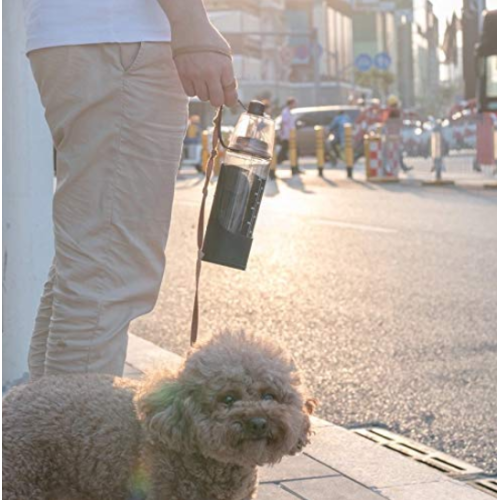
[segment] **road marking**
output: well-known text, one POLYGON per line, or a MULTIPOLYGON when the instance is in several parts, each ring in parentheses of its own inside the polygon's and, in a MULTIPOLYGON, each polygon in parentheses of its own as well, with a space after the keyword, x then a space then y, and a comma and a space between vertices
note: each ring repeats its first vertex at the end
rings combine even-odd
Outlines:
POLYGON ((358 230, 362 231, 375 232, 391 234, 399 232, 395 229, 387 228, 376 226, 366 225, 346 222, 338 221, 327 219, 314 219, 310 222, 317 225, 325 225, 338 227, 358 230))

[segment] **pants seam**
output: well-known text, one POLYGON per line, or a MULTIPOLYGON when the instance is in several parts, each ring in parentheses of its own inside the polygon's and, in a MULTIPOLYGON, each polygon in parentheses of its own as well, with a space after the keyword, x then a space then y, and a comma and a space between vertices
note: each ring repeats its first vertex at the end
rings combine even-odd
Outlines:
POLYGON ((99 295, 97 313, 94 330, 88 348, 85 372, 89 374, 91 359, 92 349, 98 336, 104 303, 103 299, 104 293, 104 282, 106 278, 105 274, 107 269, 109 268, 108 264, 110 256, 111 244, 111 230, 116 198, 116 177, 120 170, 120 165, 122 149, 122 132, 126 115, 125 112, 125 95, 126 85, 125 81, 126 73, 122 73, 120 78, 121 82, 119 89, 120 95, 120 111, 118 133, 118 149, 116 159, 113 163, 115 167, 111 176, 110 183, 110 202, 108 211, 107 230, 107 234, 106 243, 104 251, 104 263, 101 270, 98 291, 99 295))

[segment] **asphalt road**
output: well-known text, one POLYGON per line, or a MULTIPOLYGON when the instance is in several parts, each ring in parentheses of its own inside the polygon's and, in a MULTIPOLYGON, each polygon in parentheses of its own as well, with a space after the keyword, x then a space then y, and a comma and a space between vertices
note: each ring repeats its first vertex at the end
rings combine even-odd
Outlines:
MULTIPOLYGON (((293 181, 285 169, 277 183, 269 183, 258 220, 250 262, 246 273, 204 263, 202 276, 200 333, 202 338, 226 329, 251 331, 281 340, 292 350, 305 373, 306 382, 321 402, 318 415, 343 426, 381 425, 491 471, 496 471, 496 191, 478 189, 423 187, 412 185, 374 185, 336 180, 344 173, 328 170, 323 181, 312 171, 293 181)), ((180 355, 188 350, 196 252, 195 228, 201 196, 201 178, 187 169, 180 174, 167 253, 167 268, 156 310, 132 324, 132 332, 180 355)))

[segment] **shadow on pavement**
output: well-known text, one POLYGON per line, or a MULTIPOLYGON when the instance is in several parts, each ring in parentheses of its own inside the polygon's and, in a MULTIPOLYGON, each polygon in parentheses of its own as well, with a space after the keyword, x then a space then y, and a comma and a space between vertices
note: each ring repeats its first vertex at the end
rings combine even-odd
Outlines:
POLYGON ((277 181, 274 179, 269 179, 267 183, 266 184, 264 195, 267 197, 274 197, 280 194, 280 192, 277 181))
POLYGON ((284 182, 291 188, 302 192, 306 194, 315 194, 315 192, 307 189, 300 175, 294 175, 294 176, 287 178, 280 178, 280 180, 284 182))

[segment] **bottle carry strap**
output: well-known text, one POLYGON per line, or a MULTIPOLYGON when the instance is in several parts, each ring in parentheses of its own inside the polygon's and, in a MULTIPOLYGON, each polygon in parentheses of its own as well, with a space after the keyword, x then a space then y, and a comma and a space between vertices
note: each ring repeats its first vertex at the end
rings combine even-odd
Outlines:
MULTIPOLYGON (((198 252, 196 266, 195 295, 192 315, 191 328, 191 333, 190 342, 192 347, 196 343, 198 335, 199 321, 199 287, 203 254, 205 210, 206 200, 215 160, 219 152, 219 143, 225 150, 232 150, 225 143, 223 139, 221 129, 222 123, 223 105, 218 110, 213 121, 214 125, 212 139, 212 149, 206 164, 205 173, 205 179, 202 194, 202 198, 197 227, 197 240, 198 252)), ((238 102, 246 112, 247 109, 240 99, 238 102)))
POLYGON ((203 254, 202 247, 203 249, 204 232, 205 210, 206 201, 210 181, 213 170, 214 162, 218 154, 219 141, 224 146, 221 140, 221 127, 223 107, 221 106, 218 110, 213 122, 214 126, 212 138, 212 149, 208 160, 206 164, 205 173, 205 179, 202 193, 202 198, 197 227, 197 240, 198 252, 196 266, 196 271, 195 294, 191 325, 191 335, 190 342, 192 347, 196 343, 198 334, 199 320, 199 286, 203 254))

